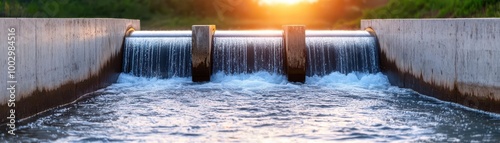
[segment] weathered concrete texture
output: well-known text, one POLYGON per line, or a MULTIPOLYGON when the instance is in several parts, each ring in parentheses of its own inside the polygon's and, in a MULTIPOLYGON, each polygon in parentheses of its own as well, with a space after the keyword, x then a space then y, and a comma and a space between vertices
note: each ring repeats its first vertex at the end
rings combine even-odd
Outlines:
POLYGON ((212 58, 213 40, 213 36, 216 29, 215 25, 194 25, 192 28, 193 35, 192 33, 192 80, 195 82, 199 82, 210 81, 210 79, 212 68, 212 58))
POLYGON ((392 84, 407 88, 411 88, 424 94, 434 96, 440 99, 459 103, 471 107, 493 112, 500 113, 500 19, 428 19, 424 20, 408 19, 390 19, 386 20, 363 20, 361 28, 372 28, 377 35, 381 49, 381 68, 388 76, 392 84))
MULTIPOLYGON (((121 71, 122 55, 122 46, 127 29, 132 28, 139 29, 140 25, 138 20, 115 19, 44 19, 22 18, 8 18, 0 20, 0 39, 5 39, 1 42, 7 47, 7 29, 12 27, 16 29, 16 75, 18 83, 16 85, 16 118, 21 119, 51 108, 74 101, 85 94, 107 86, 116 81, 118 75, 121 71)), ((7 87, 7 48, 0 48, 0 53, 5 53, 0 56, 0 69, 5 69, 0 76, 0 123, 5 123, 9 108, 7 104, 9 97, 5 87, 7 87)))
POLYGON ((307 55, 306 46, 305 39, 306 41, 305 34, 305 26, 297 25, 283 26, 284 32, 283 37, 284 35, 285 57, 285 68, 287 75, 288 80, 292 82, 305 82, 306 74, 306 63, 307 55))

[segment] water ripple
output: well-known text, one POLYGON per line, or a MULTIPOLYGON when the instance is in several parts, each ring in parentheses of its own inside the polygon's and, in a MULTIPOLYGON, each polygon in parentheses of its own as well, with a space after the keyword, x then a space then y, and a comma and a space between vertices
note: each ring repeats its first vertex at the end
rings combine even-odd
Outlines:
MULTIPOLYGON (((99 96, 86 99, 75 104, 53 110, 34 119, 21 123, 16 138, 0 133, 0 140, 6 141, 45 142, 214 142, 385 142, 500 142, 500 117, 490 114, 486 114, 451 104, 435 100, 411 91, 388 86, 385 75, 377 74, 363 77, 363 80, 354 81, 356 76, 345 76, 346 79, 336 79, 347 83, 329 83, 327 78, 321 79, 309 79, 307 84, 292 84, 283 82, 284 78, 276 78, 274 74, 272 78, 252 78, 251 84, 244 86, 245 80, 240 78, 220 79, 213 83, 190 83, 188 79, 181 78, 165 80, 140 78, 122 74, 120 82, 98 92, 99 96), (366 81, 384 81, 386 82, 365 84, 366 81), (320 80, 321 83, 315 84, 313 80, 320 80), (365 78, 379 78, 371 80, 365 78)), ((331 78, 342 78, 342 75, 335 75, 331 78)), ((245 77, 250 79, 252 74, 245 77)))

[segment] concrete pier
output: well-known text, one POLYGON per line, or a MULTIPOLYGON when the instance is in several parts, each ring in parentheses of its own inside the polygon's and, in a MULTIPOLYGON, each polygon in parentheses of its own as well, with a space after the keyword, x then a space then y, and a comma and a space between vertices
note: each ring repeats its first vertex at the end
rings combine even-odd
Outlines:
POLYGON ((401 87, 413 89, 423 94, 433 96, 443 100, 457 103, 482 110, 500 113, 500 19, 487 19, 398 19, 376 20, 363 20, 361 24, 361 28, 372 28, 375 32, 378 38, 381 50, 381 69, 388 76, 391 83, 401 87))
POLYGON ((194 25, 192 28, 193 35, 192 33, 192 81, 197 82, 210 81, 210 77, 212 73, 212 60, 213 40, 213 36, 216 29, 215 25, 194 25))
POLYGON ((0 123, 9 122, 6 117, 10 115, 10 110, 14 108, 16 120, 31 116, 45 110, 69 103, 88 93, 107 86, 116 81, 122 67, 122 45, 128 28, 140 29, 140 24, 138 20, 115 19, 43 19, 21 18, 2 18, 0 24, 0 43, 4 44, 4 48, 0 48, 0 71, 0 105, 0 123), (9 33, 15 35, 15 63, 14 78, 9 78, 8 71, 8 50, 7 46, 9 33), (15 101, 11 102, 10 92, 6 87, 15 86, 15 101), (15 107, 8 107, 9 103, 15 103, 15 107), (15 32, 7 30, 14 28, 15 32))
POLYGON ((288 26, 283 26, 284 32, 283 36, 285 49, 285 72, 286 70, 288 80, 292 82, 305 82, 306 74, 306 61, 307 57, 305 31, 305 26, 297 25, 286 25, 288 26))

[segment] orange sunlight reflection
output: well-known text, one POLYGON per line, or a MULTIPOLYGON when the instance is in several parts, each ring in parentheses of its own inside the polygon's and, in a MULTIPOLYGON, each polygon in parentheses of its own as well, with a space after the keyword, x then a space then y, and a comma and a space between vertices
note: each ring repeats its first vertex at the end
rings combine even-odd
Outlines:
POLYGON ((322 0, 258 0, 261 9, 255 13, 264 21, 262 25, 268 25, 265 27, 281 27, 281 25, 286 25, 295 24, 306 25, 314 27, 320 25, 325 25, 321 19, 318 20, 318 10, 317 12, 318 5, 322 0))
POLYGON ((318 1, 319 0, 259 0, 259 4, 262 5, 276 5, 281 4, 288 5, 292 5, 300 3, 314 3, 318 1))

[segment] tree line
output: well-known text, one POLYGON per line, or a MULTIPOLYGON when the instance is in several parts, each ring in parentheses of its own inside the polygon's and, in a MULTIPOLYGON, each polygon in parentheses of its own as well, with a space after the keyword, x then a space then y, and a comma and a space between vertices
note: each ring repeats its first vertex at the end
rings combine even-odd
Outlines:
MULTIPOLYGON (((220 17, 221 15, 234 18, 264 18, 277 13, 267 7, 259 4, 258 0, 118 0, 27 0, 3 0, 0 5, 2 17, 104 17, 125 18, 148 19, 155 15, 203 17, 220 17)), ((368 0, 320 0, 316 3, 299 6, 314 10, 314 16, 308 11, 303 11, 301 15, 306 15, 326 19, 336 19, 339 17, 348 17, 354 15, 361 15, 360 9, 364 7, 368 0)))

